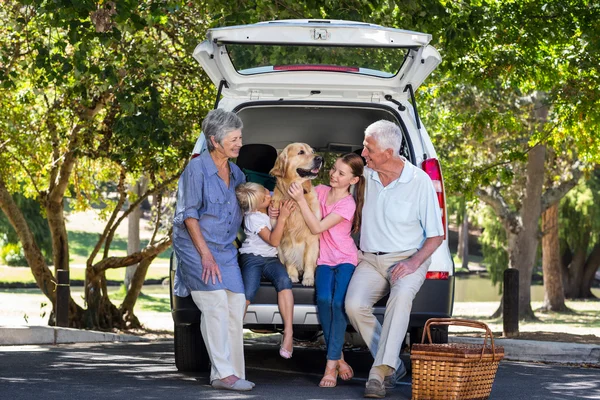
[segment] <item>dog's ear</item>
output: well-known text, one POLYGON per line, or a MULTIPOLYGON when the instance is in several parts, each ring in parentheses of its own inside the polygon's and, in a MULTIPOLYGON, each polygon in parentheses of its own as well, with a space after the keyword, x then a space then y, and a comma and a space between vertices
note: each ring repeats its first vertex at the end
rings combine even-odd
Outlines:
POLYGON ((274 166, 271 170, 269 174, 275 177, 283 178, 285 174, 287 162, 287 152, 285 148, 277 158, 274 166))

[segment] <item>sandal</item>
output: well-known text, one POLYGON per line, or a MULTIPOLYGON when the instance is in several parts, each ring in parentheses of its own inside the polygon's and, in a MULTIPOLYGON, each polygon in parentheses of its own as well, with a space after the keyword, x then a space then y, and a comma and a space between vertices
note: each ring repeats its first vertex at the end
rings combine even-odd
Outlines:
POLYGON ((338 365, 338 369, 340 378, 345 381, 351 380, 354 376, 354 372, 351 366, 343 360, 339 360, 338 365))
POLYGON ((326 368, 324 375, 319 384, 319 387, 328 388, 332 388, 336 386, 337 384, 338 371, 338 367, 337 366, 333 368, 326 368))
POLYGON ((289 351, 283 347, 283 335, 282 337, 279 350, 279 352, 280 356, 285 359, 289 359, 292 357, 293 353, 293 348, 292 346, 292 351, 289 351))

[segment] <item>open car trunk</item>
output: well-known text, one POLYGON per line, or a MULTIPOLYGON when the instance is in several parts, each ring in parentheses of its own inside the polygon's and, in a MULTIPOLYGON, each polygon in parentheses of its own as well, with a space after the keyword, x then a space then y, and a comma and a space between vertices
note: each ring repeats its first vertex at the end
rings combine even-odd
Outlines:
POLYGON ((358 105, 354 107, 346 103, 337 107, 332 103, 324 106, 322 102, 318 104, 302 103, 294 104, 288 100, 283 104, 275 102, 268 105, 261 101, 255 105, 247 104, 235 110, 244 123, 243 134, 243 144, 252 144, 256 143, 269 144, 279 150, 283 149, 287 145, 294 142, 305 142, 319 152, 345 153, 362 150, 365 128, 374 122, 383 119, 395 122, 403 128, 404 138, 401 153, 409 160, 414 160, 411 143, 403 124, 394 109, 385 106, 375 105, 358 105))

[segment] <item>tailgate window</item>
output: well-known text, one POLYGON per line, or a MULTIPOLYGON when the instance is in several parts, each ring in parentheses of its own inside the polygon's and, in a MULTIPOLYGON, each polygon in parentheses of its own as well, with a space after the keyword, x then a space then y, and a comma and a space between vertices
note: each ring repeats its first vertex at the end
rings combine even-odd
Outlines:
POLYGON ((313 46, 249 44, 234 44, 230 43, 225 46, 230 59, 237 72, 243 75, 247 75, 293 71, 343 72, 347 73, 368 75, 385 78, 393 78, 400 69, 408 53, 408 48, 390 48, 326 46, 313 46))

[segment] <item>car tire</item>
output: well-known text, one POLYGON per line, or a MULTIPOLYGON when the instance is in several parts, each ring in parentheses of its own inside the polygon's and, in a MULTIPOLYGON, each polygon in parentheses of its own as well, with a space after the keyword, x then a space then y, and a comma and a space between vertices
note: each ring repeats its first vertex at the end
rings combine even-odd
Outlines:
MULTIPOLYGON (((430 327, 431 339, 433 344, 443 344, 448 343, 448 326, 436 326, 434 327, 430 327)), ((423 327, 419 327, 417 328, 412 328, 410 331, 410 339, 411 345, 417 343, 421 343, 423 335, 423 327)), ((427 342, 427 339, 424 340, 427 342)))
POLYGON ((175 363, 178 370, 182 372, 206 372, 210 370, 210 359, 203 339, 201 333, 199 323, 185 325, 175 325, 174 330, 175 363))

